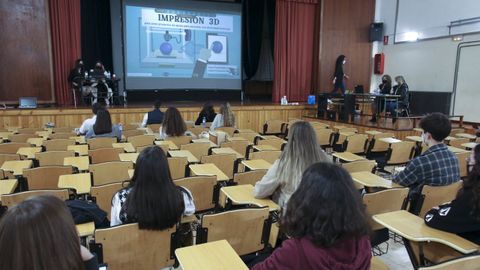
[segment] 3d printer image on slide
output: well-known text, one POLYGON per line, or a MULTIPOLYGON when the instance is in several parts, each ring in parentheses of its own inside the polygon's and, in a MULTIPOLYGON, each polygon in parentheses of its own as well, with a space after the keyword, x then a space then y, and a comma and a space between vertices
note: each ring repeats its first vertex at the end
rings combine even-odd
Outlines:
POLYGON ((126 6, 126 41, 127 75, 131 77, 159 77, 182 78, 207 78, 240 79, 241 23, 240 15, 203 13, 195 11, 172 9, 161 9, 131 6, 126 6))

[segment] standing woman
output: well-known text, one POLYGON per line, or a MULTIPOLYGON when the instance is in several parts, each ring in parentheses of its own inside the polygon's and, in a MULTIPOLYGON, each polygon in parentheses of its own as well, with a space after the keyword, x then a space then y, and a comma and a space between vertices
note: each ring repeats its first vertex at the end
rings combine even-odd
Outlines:
POLYGON ((144 149, 137 159, 135 171, 129 186, 117 192, 114 196, 112 201, 111 220, 111 226, 130 223, 138 222, 140 229, 145 229, 162 230, 170 228, 179 222, 183 215, 193 215, 195 211, 195 207, 191 193, 185 188, 177 186, 174 184, 171 178, 167 159, 162 149, 155 146, 144 149))
POLYGON ((119 142, 121 140, 122 132, 119 125, 112 125, 112 122, 110 114, 108 110, 102 109, 97 111, 96 119, 95 123, 92 128, 88 130, 85 136, 88 140, 90 138, 101 137, 116 137, 119 142))
POLYGON ((425 218, 425 222, 428 226, 445 231, 458 234, 460 236, 465 238, 470 241, 480 244, 480 144, 475 146, 468 161, 468 165, 471 169, 467 180, 463 182, 462 187, 458 192, 456 198, 451 202, 433 208, 426 213, 425 218))
POLYGON ((300 269, 305 270, 329 270, 333 269, 352 270, 366 270, 370 269, 371 252, 369 219, 359 194, 349 173, 337 165, 326 163, 317 163, 312 165, 304 172, 300 185, 289 201, 285 214, 280 218, 280 230, 290 237, 264 261, 254 266, 252 270, 269 270, 273 269, 292 270, 300 269))
POLYGON ((66 207, 65 202, 53 196, 47 195, 43 195, 30 198, 9 209, 6 214, 2 217, 0 224, 0 269, 19 270, 27 269, 44 270, 54 269, 85 270, 89 270, 98 269, 97 258, 90 253, 85 247, 81 246, 77 232, 71 213, 66 207))
POLYGON ((329 158, 317 143, 316 134, 310 123, 304 121, 300 121, 293 124, 291 128, 289 140, 279 159, 275 161, 264 177, 260 181, 255 184, 254 191, 255 198, 266 198, 273 195, 273 200, 282 207, 285 207, 290 197, 295 191, 300 184, 302 174, 307 167, 316 162, 329 162, 329 158))
POLYGON ((216 115, 210 128, 210 131, 214 131, 216 129, 220 127, 235 127, 235 115, 234 115, 230 105, 228 102, 221 104, 219 114, 216 115))
POLYGON ((344 73, 343 67, 346 63, 346 59, 345 55, 339 55, 336 61, 334 77, 333 80, 334 88, 331 93, 335 93, 339 88, 343 96, 345 93, 346 88, 344 78, 347 79, 350 77, 344 73))

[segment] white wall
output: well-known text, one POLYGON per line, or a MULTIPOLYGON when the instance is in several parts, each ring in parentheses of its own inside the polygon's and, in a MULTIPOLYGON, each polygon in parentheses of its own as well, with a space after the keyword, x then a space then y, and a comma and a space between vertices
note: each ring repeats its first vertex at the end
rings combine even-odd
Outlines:
MULTIPOLYGON (((388 74, 394 77, 400 74, 404 76, 412 91, 424 91, 453 92, 457 47, 460 42, 453 42, 451 37, 431 40, 393 44, 394 35, 397 0, 376 0, 375 21, 384 23, 384 35, 389 36, 389 44, 384 46, 382 42, 374 42, 372 52, 372 58, 377 53, 385 53, 385 65, 384 74, 388 74)), ((473 15, 465 12, 469 7, 480 15, 480 0, 471 1, 471 0, 399 0, 401 9, 399 23, 403 21, 403 26, 407 25, 413 29, 434 29, 439 27, 442 20, 434 19, 435 14, 449 19, 473 15), (421 20, 417 20, 417 26, 405 19, 418 12, 418 5, 422 6, 427 2, 431 3, 433 1, 437 4, 431 5, 429 10, 424 12, 424 16, 421 20), (456 9, 454 5, 463 5, 461 9, 456 9), (463 10, 463 16, 458 15, 459 10, 463 10)), ((469 57, 474 57, 476 61, 466 61, 464 56, 460 58, 461 71, 472 71, 464 76, 457 90, 457 99, 455 113, 465 114, 465 120, 480 122, 480 106, 476 106, 480 97, 480 51, 478 47, 468 52, 469 57)), ((381 75, 374 75, 372 69, 371 90, 375 89, 381 81, 381 75)), ((464 35, 463 42, 480 40, 480 33, 464 35)))

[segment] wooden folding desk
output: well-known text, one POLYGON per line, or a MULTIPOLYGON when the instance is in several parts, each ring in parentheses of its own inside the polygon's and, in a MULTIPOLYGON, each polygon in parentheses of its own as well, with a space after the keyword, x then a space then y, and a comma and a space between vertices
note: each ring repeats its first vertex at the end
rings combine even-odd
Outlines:
POLYGON ((269 207, 269 211, 277 211, 281 209, 276 203, 269 199, 257 199, 253 196, 253 192, 254 188, 252 185, 248 184, 249 185, 240 185, 234 186, 222 187, 220 191, 220 195, 219 204, 224 208, 229 200, 234 205, 255 205, 261 207, 269 207))
POLYGON ((139 155, 139 153, 119 153, 119 159, 122 161, 129 161, 134 163, 135 164, 139 155))
POLYGON ((401 140, 393 138, 381 138, 377 140, 390 144, 402 142, 401 140))
POLYGON ((192 142, 195 143, 209 143, 210 145, 210 147, 217 147, 217 144, 214 143, 208 139, 204 138, 199 138, 201 139, 193 139, 192 142))
POLYGON ((26 169, 30 168, 34 165, 32 160, 13 160, 11 161, 5 161, 1 167, 0 169, 4 171, 8 171, 13 173, 13 175, 18 176, 23 175, 23 170, 26 169))
POLYGON ((188 162, 191 163, 198 163, 200 162, 198 158, 193 155, 190 151, 186 150, 172 150, 168 152, 171 157, 187 157, 188 162))
POLYGON ((250 170, 264 170, 264 169, 268 170, 273 165, 268 162, 262 159, 256 159, 252 160, 242 160, 242 162, 241 162, 244 166, 250 170))
POLYGON ((421 136, 406 136, 408 137, 404 137, 408 140, 418 143, 422 143, 423 142, 423 138, 422 140, 421 136))
POLYGON ((36 135, 40 137, 44 137, 42 138, 47 139, 51 133, 50 131, 39 131, 35 132, 35 136, 36 135))
POLYGON ((42 146, 44 141, 45 141, 45 139, 41 137, 37 138, 29 138, 27 139, 27 143, 31 144, 32 145, 37 147, 41 147, 42 146))
POLYGON ((73 136, 68 139, 72 139, 75 140, 76 143, 83 145, 87 144, 87 142, 85 136, 81 135, 83 136, 73 136))
MULTIPOLYGON (((18 180, 14 179, 8 179, 4 180, 0 180, 0 195, 10 194, 14 192, 18 184, 18 180)), ((1 198, 0 196, 0 200, 1 202, 1 198)))
POLYGON ((254 151, 277 151, 281 149, 278 149, 278 148, 271 145, 254 145, 253 147, 254 151))
POLYGON ((362 160, 363 160, 367 159, 363 157, 349 152, 336 152, 331 155, 335 158, 341 160, 345 162, 350 162, 362 160))
POLYGON ((17 154, 20 154, 18 155, 24 156, 28 159, 33 159, 35 158, 35 154, 38 153, 42 152, 42 147, 20 147, 17 151, 16 155, 17 154))
POLYGON ((479 246, 455 234, 450 233, 431 228, 425 224, 423 219, 404 210, 390 212, 372 216, 375 221, 404 238, 406 248, 415 269, 426 264, 423 252, 423 244, 427 242, 436 242, 447 246, 461 253, 466 254, 477 252, 479 248, 479 246), (419 257, 418 261, 413 251, 409 241, 419 243, 419 257))
POLYGON ((130 153, 135 153, 136 151, 135 147, 130 143, 112 143, 112 147, 115 148, 123 148, 125 152, 130 153))
POLYGON ((67 146, 67 150, 72 151, 73 151, 79 155, 80 156, 88 156, 88 149, 89 151, 88 145, 84 144, 80 144, 78 145, 71 145, 67 146))
POLYGON ((363 186, 371 188, 379 187, 382 188, 390 188, 403 187, 389 180, 383 178, 370 172, 353 172, 355 173, 351 173, 351 176, 354 181, 363 186))
POLYGON ((94 235, 95 230, 95 226, 94 222, 90 222, 88 223, 80 224, 76 225, 76 227, 78 234, 79 237, 84 237, 92 235, 94 235))
POLYGON ((237 137, 229 137, 228 136, 227 141, 248 141, 248 140, 240 136, 235 136, 237 137))
POLYGON ((238 133, 258 133, 250 129, 240 129, 239 128, 238 133))
POLYGON ((88 171, 89 169, 89 157, 87 156, 80 156, 78 157, 66 157, 65 156, 63 165, 66 166, 70 166, 68 165, 75 167, 80 171, 88 171))
POLYGON ((81 195, 82 194, 86 194, 90 193, 91 183, 91 174, 89 173, 78 173, 80 174, 75 174, 63 175, 59 176, 58 187, 61 188, 75 189, 77 194, 81 195))
POLYGON ((168 145, 168 146, 170 150, 177 150, 180 148, 171 141, 166 140, 164 141, 154 141, 155 145, 168 145))
POLYGON ((229 177, 222 172, 218 167, 211 163, 206 163, 208 164, 197 164, 189 165, 189 167, 192 173, 192 176, 196 176, 201 175, 210 176, 214 175, 217 176, 217 181, 228 181, 229 177))
POLYGON ((473 141, 478 137, 472 134, 466 133, 458 133, 454 135, 456 136, 454 137, 462 138, 466 138, 472 141, 473 141))
POLYGON ((370 136, 373 137, 378 134, 381 134, 382 132, 375 130, 369 130, 365 131, 365 135, 366 134, 370 136))
POLYGON ((283 139, 274 135, 260 135, 261 138, 265 140, 270 139, 272 139, 283 140, 283 139))
POLYGON ((223 147, 221 148, 213 148, 212 151, 213 154, 235 154, 237 159, 241 159, 245 156, 239 153, 233 149, 229 147, 223 147))
POLYGON ((231 270, 248 270, 248 268, 231 246, 226 240, 222 240, 213 242, 176 249, 175 252, 176 256, 180 265, 183 270, 222 270, 226 269, 231 270))
POLYGON ((479 143, 474 142, 471 142, 467 143, 461 144, 461 146, 468 150, 470 150, 474 148, 475 148, 475 146, 479 143))
POLYGON ((6 140, 10 137, 8 136, 15 134, 11 132, 0 132, 0 137, 2 140, 6 140))
POLYGON ((458 153, 469 152, 465 149, 463 149, 451 146, 448 146, 448 149, 452 152, 454 153, 458 153))

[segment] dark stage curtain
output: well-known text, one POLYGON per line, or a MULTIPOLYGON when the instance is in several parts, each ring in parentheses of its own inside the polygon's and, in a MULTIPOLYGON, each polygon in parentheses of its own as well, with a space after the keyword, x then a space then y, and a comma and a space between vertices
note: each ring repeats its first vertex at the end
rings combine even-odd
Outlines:
POLYGON ((80 29, 80 0, 56 0, 54 1, 49 1, 49 10, 51 34, 52 49, 53 74, 56 102, 60 106, 70 105, 73 104, 73 95, 68 80, 69 71, 74 67, 75 60, 79 58, 81 50, 80 29))
POLYGON ((243 44, 244 48, 243 53, 243 65, 247 80, 251 79, 257 71, 260 60, 263 36, 263 27, 264 17, 267 13, 267 27, 271 41, 270 43, 272 54, 273 54, 275 15, 275 0, 245 0, 243 4, 243 27, 244 31, 243 40, 243 44), (265 13, 265 7, 267 8, 267 12, 265 13))
POLYGON ((275 20, 276 0, 266 0, 266 4, 268 20, 267 21, 268 25, 268 29, 270 37, 270 46, 272 54, 272 58, 274 55, 275 33, 275 20))
POLYGON ((81 0, 81 15, 82 13, 81 23, 82 29, 81 34, 82 56, 86 68, 91 69, 97 60, 101 60, 104 65, 106 70, 112 71, 112 43, 111 32, 110 9, 110 5, 109 0, 81 0))
POLYGON ((317 7, 317 0, 278 0, 276 4, 275 41, 274 64, 274 78, 272 96, 273 102, 279 102, 282 96, 286 95, 289 101, 306 101, 309 94, 312 89, 312 84, 314 45, 315 18, 317 7))
POLYGON ((243 55, 244 65, 244 69, 246 76, 247 80, 253 77, 256 72, 258 67, 261 49, 262 41, 264 10, 265 5, 264 1, 254 0, 245 0, 243 5, 244 31, 244 51, 243 55))

